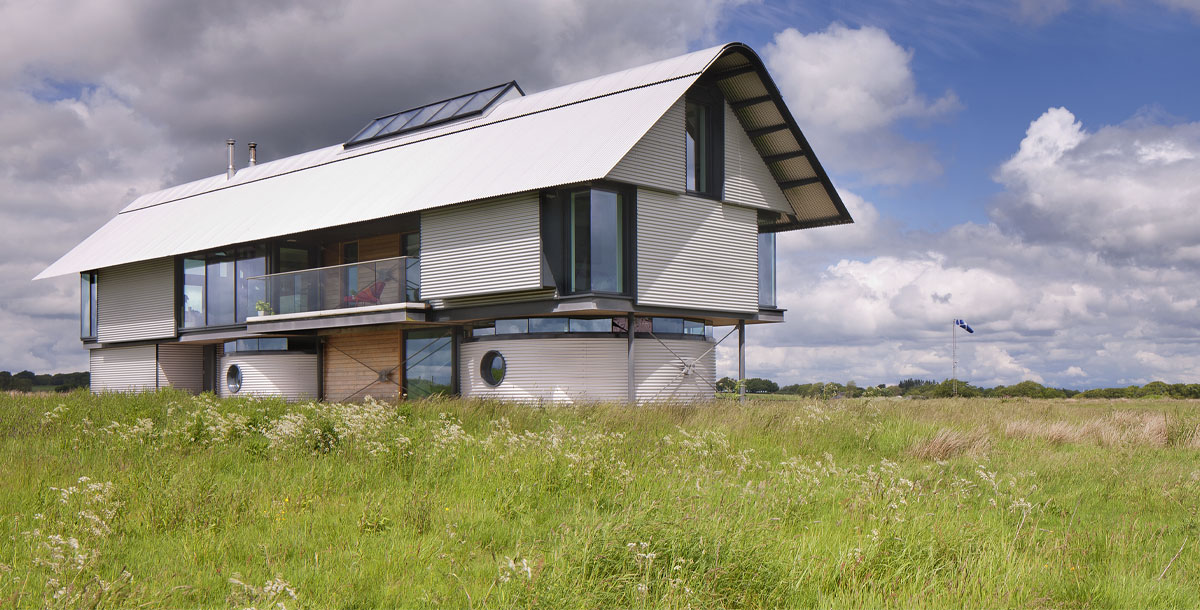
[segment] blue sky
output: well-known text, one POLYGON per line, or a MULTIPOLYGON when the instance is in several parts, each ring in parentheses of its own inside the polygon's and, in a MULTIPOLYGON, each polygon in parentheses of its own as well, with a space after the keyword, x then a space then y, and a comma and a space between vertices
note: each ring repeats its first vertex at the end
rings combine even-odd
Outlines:
MULTIPOLYGON (((100 5, 64 0, 23 1, 0 4, 0 236, 0 370, 72 371, 87 368, 77 335, 77 284, 71 277, 32 283, 31 278, 139 194, 225 171, 224 140, 258 141, 260 160, 276 159, 347 139, 370 117, 513 79, 532 92, 734 40, 748 43, 762 55, 791 109, 857 220, 854 225, 788 233, 780 240, 780 299, 789 312, 786 325, 750 331, 750 373, 784 382, 847 381, 876 384, 911 377, 941 379, 950 375, 949 320, 964 317, 978 330, 960 348, 960 377, 985 385, 1033 380, 1068 388, 1200 380, 1200 335, 1195 312, 1200 303, 1200 178, 1200 0, 1017 0, 994 2, 758 2, 738 0, 498 0, 486 3, 454 0, 421 7, 379 0, 170 3, 142 0, 100 5), (45 44, 46 31, 55 31, 59 44, 45 44)), ((722 373, 733 372, 733 350, 720 349, 722 373)))
POLYGON ((910 139, 931 143, 945 167, 943 175, 901 189, 863 187, 857 176, 831 172, 872 198, 880 209, 903 219, 911 228, 941 230, 963 221, 986 222, 989 199, 1000 190, 991 178, 996 168, 1011 155, 1029 122, 1050 107, 1066 106, 1086 125, 1120 124, 1140 112, 1161 113, 1182 121, 1195 120, 1200 88, 1200 67, 1200 22, 1195 14, 1150 3, 1094 4, 1071 9, 1043 23, 1021 16, 1019 9, 996 4, 990 12, 965 3, 940 3, 872 2, 841 2, 823 6, 812 3, 742 5, 733 11, 733 17, 723 28, 728 38, 742 40, 761 50, 771 41, 781 22, 803 31, 820 31, 836 21, 852 27, 867 25, 884 29, 897 44, 913 52, 912 69, 922 89, 932 94, 953 89, 963 106, 954 114, 942 119, 899 126, 910 139))

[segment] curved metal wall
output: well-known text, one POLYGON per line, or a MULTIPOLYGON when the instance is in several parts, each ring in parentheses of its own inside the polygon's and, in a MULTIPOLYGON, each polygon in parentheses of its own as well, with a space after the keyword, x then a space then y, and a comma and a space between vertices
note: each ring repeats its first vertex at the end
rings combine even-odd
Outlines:
POLYGON ((217 379, 218 395, 222 397, 241 396, 281 396, 290 401, 315 400, 318 395, 318 358, 316 354, 292 352, 281 352, 276 354, 262 353, 240 355, 236 353, 224 355, 220 358, 217 379), (229 367, 237 363, 243 375, 241 390, 235 395, 227 388, 226 377, 229 367))
MULTIPOLYGON (((622 337, 557 337, 553 338, 521 338, 467 342, 461 346, 459 365, 462 396, 467 397, 492 398, 517 402, 541 402, 570 403, 627 400, 627 339, 622 337), (491 350, 498 351, 505 359, 506 369, 503 381, 495 388, 484 382, 480 369, 484 355, 491 350)), ((713 390, 703 379, 715 382, 716 358, 711 341, 685 340, 664 340, 665 346, 650 338, 637 338, 635 342, 635 378, 636 394, 638 402, 707 400, 713 398, 713 390), (691 372, 684 372, 684 366, 672 351, 695 364, 691 372)))

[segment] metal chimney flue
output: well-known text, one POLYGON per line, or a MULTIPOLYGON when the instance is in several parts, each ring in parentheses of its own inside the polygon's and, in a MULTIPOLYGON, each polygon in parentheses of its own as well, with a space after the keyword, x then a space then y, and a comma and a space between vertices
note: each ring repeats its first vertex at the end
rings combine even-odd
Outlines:
POLYGON ((249 150, 249 157, 248 166, 252 167, 256 165, 256 142, 249 142, 248 146, 249 150))
POLYGON ((236 142, 234 139, 228 139, 227 142, 228 156, 227 179, 232 179, 236 172, 236 169, 234 163, 234 157, 235 153, 234 149, 236 142))

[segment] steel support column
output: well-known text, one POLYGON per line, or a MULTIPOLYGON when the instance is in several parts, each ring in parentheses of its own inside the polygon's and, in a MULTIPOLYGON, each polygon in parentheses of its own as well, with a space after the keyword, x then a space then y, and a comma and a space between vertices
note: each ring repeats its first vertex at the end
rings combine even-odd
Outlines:
POLYGON ((745 320, 738 320, 738 376, 739 400, 744 403, 745 399, 746 366, 745 351, 745 320))
POLYGON ((452 366, 452 394, 458 396, 462 396, 462 388, 460 376, 460 351, 462 343, 463 333, 463 327, 459 326, 453 327, 451 360, 452 366))
POLYGON ((627 340, 627 400, 632 405, 636 403, 635 368, 634 364, 635 352, 634 348, 635 330, 635 315, 631 313, 626 316, 627 340))

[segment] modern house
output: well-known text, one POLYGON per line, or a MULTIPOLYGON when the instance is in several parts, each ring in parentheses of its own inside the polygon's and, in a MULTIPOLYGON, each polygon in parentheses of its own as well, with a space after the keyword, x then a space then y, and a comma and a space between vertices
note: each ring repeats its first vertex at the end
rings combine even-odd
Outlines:
POLYGON ((141 196, 37 277, 80 274, 81 337, 90 357, 92 391, 135 391, 169 386, 224 395, 269 394, 334 401, 423 396, 436 392, 527 401, 627 400, 631 402, 712 397, 718 341, 737 331, 744 377, 744 325, 784 321, 776 300, 775 233, 853 222, 756 53, 736 42, 534 94, 512 82, 373 119, 347 142, 271 162, 251 164, 235 171, 232 140, 228 172, 141 196))

